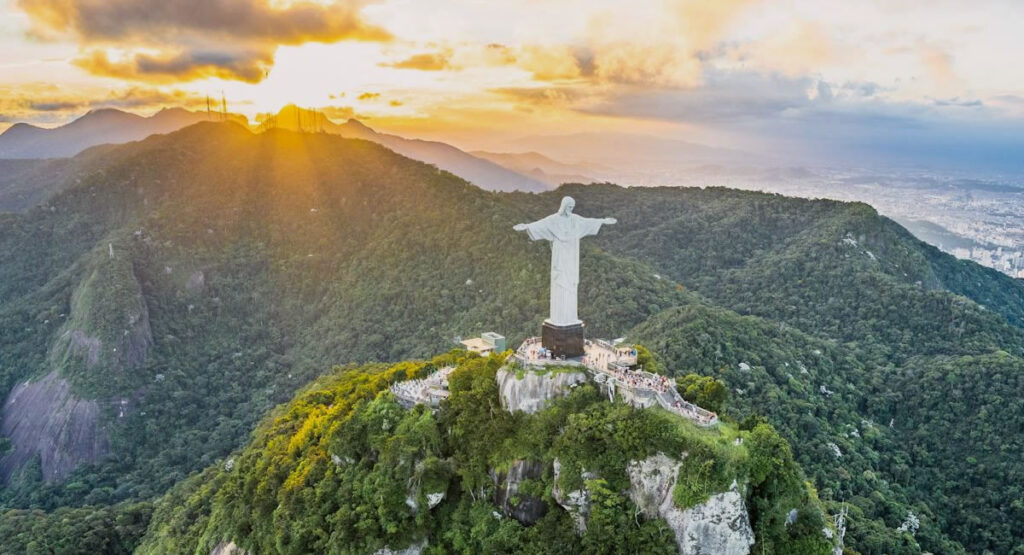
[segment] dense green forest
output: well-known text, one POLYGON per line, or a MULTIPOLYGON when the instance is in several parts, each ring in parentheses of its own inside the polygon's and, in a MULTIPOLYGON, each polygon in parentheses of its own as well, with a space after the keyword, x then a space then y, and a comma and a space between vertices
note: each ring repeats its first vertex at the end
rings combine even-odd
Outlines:
MULTIPOLYGON (((575 197, 579 214, 618 217, 619 223, 583 243, 579 310, 591 337, 629 336, 645 342, 659 371, 690 378, 694 400, 714 377, 729 390, 713 395, 728 418, 741 422, 763 417, 784 436, 830 512, 849 507, 848 547, 862 553, 1009 552, 1024 547, 1021 453, 1024 337, 1024 285, 997 272, 950 258, 864 205, 719 189, 626 189, 611 185, 570 185, 543 195, 485 192, 445 172, 398 156, 374 143, 279 131, 256 135, 231 124, 205 124, 123 146, 92 148, 52 177, 63 191, 24 215, 0 215, 0 390, 56 371, 77 398, 97 401, 99 430, 109 438, 109 455, 56 480, 46 480, 47 460, 36 457, 12 472, 0 493, 0 506, 24 510, 118 511, 160 498, 181 482, 202 489, 197 477, 247 443, 262 416, 333 366, 422 358, 451 348, 456 338, 494 329, 513 344, 535 333, 547 309, 548 249, 511 232, 511 225, 551 213, 564 193, 575 197)), ((22 522, 50 517, 25 511, 22 522)))
POLYGON ((707 431, 660 409, 635 409, 611 402, 589 384, 535 415, 502 410, 494 375, 505 357, 480 358, 455 352, 426 362, 338 370, 305 389, 258 428, 250 445, 237 455, 173 489, 158 507, 138 553, 206 552, 228 541, 258 553, 365 553, 426 542, 426 553, 674 553, 674 535, 661 520, 638 517, 626 492, 630 487, 626 464, 662 452, 678 458, 687 453, 674 494, 680 508, 696 505, 736 481, 746 484, 758 549, 779 553, 828 553, 831 543, 821 532, 827 525, 825 516, 794 462, 788 444, 766 423, 744 432, 727 425, 707 431), (540 477, 524 482, 518 491, 551 507, 532 527, 498 515, 491 499, 495 485, 489 470, 507 468, 517 460, 535 461, 546 469, 540 477), (450 380, 452 394, 435 413, 423 405, 405 410, 386 389, 392 381, 421 376, 453 362, 458 365, 450 380), (593 501, 585 533, 577 534, 568 512, 559 508, 552 490, 568 491, 587 488, 593 501), (551 467, 558 458, 563 469, 588 469, 585 473, 563 470, 556 483, 551 467), (445 494, 437 506, 427 510, 427 494, 445 494), (787 513, 797 509, 797 521, 786 525, 787 513), (415 499, 418 509, 410 509, 406 498, 415 499))

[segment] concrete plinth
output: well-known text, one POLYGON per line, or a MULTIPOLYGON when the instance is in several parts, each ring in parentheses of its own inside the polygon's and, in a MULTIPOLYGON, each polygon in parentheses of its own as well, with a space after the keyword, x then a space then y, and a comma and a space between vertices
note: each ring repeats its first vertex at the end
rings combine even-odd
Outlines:
POLYGON ((555 358, 563 357, 568 358, 580 357, 585 354, 584 341, 584 331, 582 323, 565 326, 556 325, 545 321, 542 327, 542 346, 551 351, 555 358))

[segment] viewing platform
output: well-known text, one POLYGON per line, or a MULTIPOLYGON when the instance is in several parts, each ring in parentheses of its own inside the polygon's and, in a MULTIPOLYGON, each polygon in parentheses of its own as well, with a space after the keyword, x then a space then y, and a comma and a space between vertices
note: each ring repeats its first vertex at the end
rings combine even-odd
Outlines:
POLYGON ((390 386, 390 390, 404 407, 410 408, 418 404, 426 404, 432 407, 437 407, 441 401, 448 398, 450 394, 448 387, 448 377, 455 368, 454 366, 448 366, 438 370, 427 377, 422 379, 413 379, 396 382, 390 386))
POLYGON ((511 359, 525 368, 539 370, 549 366, 582 366, 594 376, 595 381, 606 387, 613 399, 617 390, 624 401, 642 407, 658 405, 671 412, 684 417, 701 426, 712 426, 718 423, 717 414, 687 401, 678 393, 675 380, 667 376, 647 372, 637 367, 637 352, 633 346, 617 344, 604 340, 585 340, 585 356, 567 359, 554 357, 541 344, 541 338, 532 337, 523 342, 511 359))

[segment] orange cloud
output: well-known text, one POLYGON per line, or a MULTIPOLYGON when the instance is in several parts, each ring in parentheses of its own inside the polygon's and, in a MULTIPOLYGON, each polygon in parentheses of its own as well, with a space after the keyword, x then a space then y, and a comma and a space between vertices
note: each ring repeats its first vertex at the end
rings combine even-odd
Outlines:
POLYGON ((273 64, 273 53, 268 51, 248 50, 235 53, 221 51, 210 53, 185 51, 164 55, 151 55, 143 53, 137 53, 124 60, 112 61, 104 50, 95 50, 72 61, 75 65, 95 75, 153 82, 168 82, 187 81, 213 77, 254 83, 262 80, 273 64))
POLYGON ((167 90, 143 87, 132 87, 127 89, 84 93, 68 91, 45 83, 20 84, 16 89, 7 89, 0 87, 0 121, 62 122, 68 118, 86 111, 101 108, 119 108, 145 111, 168 107, 201 108, 205 103, 205 98, 195 94, 175 89, 167 90))
POLYGON ((386 64, 381 64, 382 66, 400 69, 412 69, 424 71, 438 71, 451 69, 450 60, 450 54, 438 52, 436 53, 426 53, 416 54, 397 62, 386 64))
POLYGON ((177 42, 186 34, 279 44, 300 44, 308 42, 334 42, 346 39, 381 41, 392 38, 388 32, 363 21, 360 11, 368 3, 364 0, 341 0, 326 5, 312 2, 298 2, 279 7, 269 0, 110 0, 98 2, 91 0, 17 0, 17 4, 29 17, 37 32, 45 34, 70 34, 84 41, 120 41, 130 39, 154 40, 158 42, 177 42))
POLYGON ((532 73, 535 79, 543 81, 555 81, 579 78, 582 74, 580 63, 570 46, 529 45, 524 47, 517 61, 519 66, 532 73))
POLYGON ((330 43, 344 40, 389 41, 392 37, 387 31, 364 21, 360 13, 368 0, 339 0, 327 5, 314 2, 296 2, 282 6, 270 0, 17 0, 17 4, 29 17, 34 35, 53 38, 69 36, 77 40, 84 53, 76 62, 80 67, 100 75, 151 81, 180 80, 216 77, 253 82, 262 80, 273 61, 275 49, 281 45, 295 45, 313 42, 330 43), (130 52, 125 60, 113 61, 105 50, 118 49, 130 52))
POLYGON ((933 80, 938 86, 945 90, 954 89, 959 83, 959 79, 953 68, 953 59, 951 54, 945 50, 937 46, 920 42, 918 46, 918 54, 929 78, 933 80))
POLYGON ((811 73, 820 72, 823 66, 844 61, 855 55, 857 49, 848 45, 838 44, 822 25, 807 21, 798 21, 781 32, 760 41, 736 47, 729 53, 739 60, 750 63, 754 68, 778 72, 791 77, 811 73))

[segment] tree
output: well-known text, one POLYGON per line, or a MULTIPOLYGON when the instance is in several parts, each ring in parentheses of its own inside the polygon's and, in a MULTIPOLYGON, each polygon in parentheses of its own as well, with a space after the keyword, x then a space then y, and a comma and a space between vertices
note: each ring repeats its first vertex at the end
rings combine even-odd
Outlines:
POLYGON ((709 376, 702 376, 695 374, 688 374, 681 378, 677 379, 677 390, 684 399, 703 408, 717 413, 721 411, 730 392, 724 382, 709 376))

